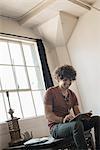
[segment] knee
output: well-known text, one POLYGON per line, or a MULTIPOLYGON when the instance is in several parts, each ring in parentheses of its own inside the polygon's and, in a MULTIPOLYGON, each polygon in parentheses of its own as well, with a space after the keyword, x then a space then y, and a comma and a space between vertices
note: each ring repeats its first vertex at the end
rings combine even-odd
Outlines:
POLYGON ((92 116, 92 118, 91 119, 94 124, 94 126, 96 129, 99 125, 100 127, 100 116, 92 116))
POLYGON ((97 120, 99 120, 100 122, 100 116, 96 116, 97 120))
POLYGON ((100 116, 92 116, 92 118, 95 122, 100 123, 100 116))

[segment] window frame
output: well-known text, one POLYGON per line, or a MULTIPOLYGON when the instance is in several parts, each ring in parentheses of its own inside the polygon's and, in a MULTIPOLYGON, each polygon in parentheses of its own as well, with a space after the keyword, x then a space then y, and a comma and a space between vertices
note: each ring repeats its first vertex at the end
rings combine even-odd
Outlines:
MULTIPOLYGON (((32 99, 34 110, 34 115, 27 118, 30 118, 34 116, 34 117, 41 116, 39 115, 38 115, 37 111, 38 111, 35 105, 35 100, 33 94, 33 92, 36 93, 36 91, 40 91, 38 92, 44 93, 45 91, 45 85, 43 77, 42 69, 40 60, 38 52, 38 50, 36 42, 32 41, 21 40, 15 39, 9 38, 11 39, 7 38, 0 38, 0 42, 2 41, 6 41, 8 46, 9 55, 10 57, 11 65, 9 64, 0 64, 0 68, 2 66, 11 66, 14 78, 16 88, 14 89, 3 88, 2 85, 1 76, 0 79, 0 94, 2 95, 2 99, 4 104, 4 107, 6 115, 6 120, 3 121, 5 121, 9 119, 8 108, 7 110, 6 102, 4 102, 8 99, 5 100, 5 97, 6 91, 10 91, 8 92, 11 93, 16 92, 19 100, 19 103, 22 117, 19 118, 24 119, 28 117, 26 117, 24 116, 23 109, 21 105, 20 94, 18 93, 23 92, 27 92, 31 91, 30 92, 32 99), (24 54, 23 45, 24 44, 34 45, 34 48, 36 53, 38 64, 38 66, 30 66, 26 65, 26 62, 24 54), (38 89, 32 89, 32 86, 31 85, 29 76, 27 68, 29 67, 34 67, 36 72, 36 68, 38 68, 40 72, 39 77, 40 77, 42 81, 42 88, 38 89), (21 48, 22 57, 24 62, 24 65, 15 65, 13 60, 12 59, 11 53, 10 49, 11 51, 9 44, 10 42, 19 44, 21 48), (23 66, 25 67, 25 71, 28 84, 29 88, 22 88, 20 90, 17 82, 16 77, 15 67, 20 67, 18 66, 22 67, 23 66), (41 77, 40 76, 41 74, 41 77)), ((43 98, 42 97, 42 102, 43 102, 43 98)), ((43 110, 43 106, 42 104, 42 108, 43 110)), ((43 95, 44 94, 42 94, 41 98, 43 95)), ((45 113, 41 114, 44 115, 44 114, 45 113)), ((1 121, 0 123, 2 123, 1 121)))

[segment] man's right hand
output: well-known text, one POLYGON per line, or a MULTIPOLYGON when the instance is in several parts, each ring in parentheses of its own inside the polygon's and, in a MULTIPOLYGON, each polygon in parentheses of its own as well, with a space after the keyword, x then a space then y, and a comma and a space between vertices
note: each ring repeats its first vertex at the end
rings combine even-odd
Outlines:
POLYGON ((63 123, 67 122, 74 118, 74 117, 71 113, 67 115, 66 115, 63 120, 63 123))

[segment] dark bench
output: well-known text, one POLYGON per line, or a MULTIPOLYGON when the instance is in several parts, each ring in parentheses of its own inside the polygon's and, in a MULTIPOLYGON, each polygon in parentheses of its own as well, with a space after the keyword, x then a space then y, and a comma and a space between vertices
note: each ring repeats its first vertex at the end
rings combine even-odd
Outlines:
MULTIPOLYGON (((15 149, 20 150, 57 150, 59 149, 64 150, 65 148, 70 149, 75 149, 75 145, 72 139, 63 139, 65 138, 58 139, 54 139, 50 137, 48 137, 48 140, 43 142, 30 144, 17 146, 6 148, 8 149, 3 149, 6 150, 17 150, 15 149)), ((94 144, 91 132, 90 133, 90 129, 89 131, 85 132, 85 136, 88 147, 89 148, 92 150, 94 150, 94 144)), ((33 141, 35 140, 34 138, 33 141)))
MULTIPOLYGON (((71 139, 63 139, 65 138, 57 139, 49 138, 49 140, 43 143, 33 144, 26 145, 26 149, 29 150, 37 150, 35 149, 39 150, 37 149, 42 150, 42 149, 49 150, 49 149, 52 150, 58 150, 59 149, 64 150, 65 148, 70 149, 75 149, 75 144, 73 140, 71 139)), ((89 131, 84 132, 85 134, 85 138, 89 149, 90 148, 92 150, 94 150, 94 143, 93 138, 91 132, 91 130, 87 130, 89 131)))

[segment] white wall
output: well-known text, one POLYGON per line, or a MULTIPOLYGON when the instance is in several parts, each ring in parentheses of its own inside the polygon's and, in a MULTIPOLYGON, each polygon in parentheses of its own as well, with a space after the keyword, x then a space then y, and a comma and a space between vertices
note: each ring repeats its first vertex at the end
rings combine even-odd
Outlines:
POLYGON ((57 29, 59 17, 59 15, 56 16, 48 21, 39 26, 35 29, 34 28, 33 32, 37 31, 37 35, 41 37, 43 41, 43 42, 45 45, 47 57, 47 60, 50 68, 51 74, 52 74, 56 66, 59 65, 59 58, 57 57, 56 48, 56 43, 57 33, 57 29))
POLYGON ((5 19, 4 17, 0 17, 0 32, 2 32, 10 34, 16 34, 17 35, 30 37, 35 38, 36 36, 32 31, 31 29, 28 29, 20 26, 16 21, 12 21, 11 19, 5 19))
POLYGON ((71 59, 77 71, 78 76, 77 79, 78 83, 78 87, 80 92, 81 97, 84 110, 85 111, 87 111, 92 110, 94 114, 99 114, 100 116, 100 29, 99 31, 100 25, 100 12, 96 10, 93 9, 86 14, 84 16, 80 17, 79 21, 69 42, 68 47, 71 59))
MULTIPOLYGON (((40 34, 46 47, 47 57, 48 62, 49 66, 52 76, 54 83, 57 84, 54 79, 53 74, 55 68, 62 65, 67 64, 72 64, 70 56, 68 51, 67 44, 71 35, 73 31, 76 26, 77 22, 78 19, 75 17, 67 13, 61 12, 59 12, 59 14, 53 18, 39 26, 38 25, 37 31, 38 35, 40 34)), ((75 91, 75 92, 77 96, 79 101, 80 108, 82 111, 82 107, 80 95, 78 89, 76 82, 75 81, 71 87, 72 90, 75 91)))
POLYGON ((60 12, 58 15, 46 22, 39 26, 38 25, 37 32, 39 36, 40 34, 40 38, 41 36, 46 47, 46 51, 48 60, 48 62, 50 69, 51 73, 53 72, 56 67, 65 64, 71 64, 71 63, 67 49, 66 44, 67 43, 72 32, 74 27, 75 27, 77 20, 77 18, 73 16, 66 13, 60 12))
POLYGON ((8 141, 10 141, 10 135, 8 133, 8 128, 7 123, 2 123, 4 124, 0 124, 0 150, 2 150, 2 148, 4 148, 8 146, 8 141))

